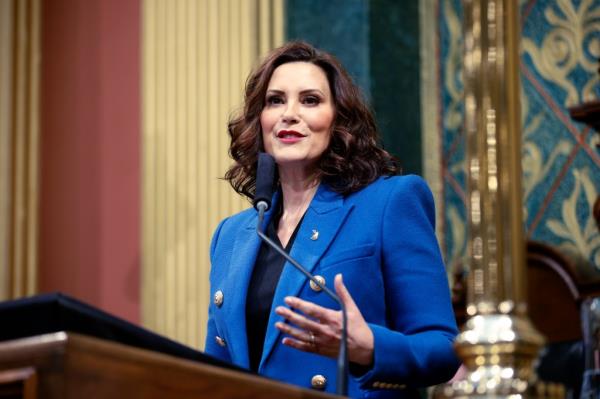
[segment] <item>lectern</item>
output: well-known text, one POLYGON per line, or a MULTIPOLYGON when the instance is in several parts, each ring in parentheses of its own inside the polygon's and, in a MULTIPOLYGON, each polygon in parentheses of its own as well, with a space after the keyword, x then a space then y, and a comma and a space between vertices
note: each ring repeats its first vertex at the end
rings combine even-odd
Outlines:
MULTIPOLYGON (((48 313, 48 306, 40 306, 38 299, 25 301, 26 306, 15 313, 25 303, 16 301, 0 304, 0 339, 6 339, 10 332, 27 330, 40 333, 32 336, 12 337, 0 343, 0 399, 56 399, 129 398, 133 399, 174 398, 333 398, 337 396, 280 383, 227 365, 191 349, 187 356, 177 352, 185 353, 184 347, 166 339, 147 331, 94 309, 64 296, 50 297, 41 297, 43 304, 51 304, 56 311, 56 301, 60 300, 84 306, 91 318, 86 320, 87 335, 70 331, 44 331, 60 328, 62 323, 56 323, 49 328, 28 318, 20 323, 27 324, 26 328, 15 328, 22 315, 32 316, 31 302, 48 313), (124 344, 121 330, 124 326, 128 328, 127 335, 130 344, 124 344), (109 339, 93 336, 94 331, 108 333, 109 339), (149 341, 161 348, 160 352, 148 346, 149 341), (99 322, 102 328, 96 330, 89 323, 99 322), (116 321, 123 324, 116 326, 110 323, 116 321), (138 332, 140 345, 135 345, 138 332)), ((72 330, 77 330, 77 311, 61 309, 53 316, 64 319, 66 312, 70 314, 72 330)), ((49 317, 37 316, 47 322, 49 317)))

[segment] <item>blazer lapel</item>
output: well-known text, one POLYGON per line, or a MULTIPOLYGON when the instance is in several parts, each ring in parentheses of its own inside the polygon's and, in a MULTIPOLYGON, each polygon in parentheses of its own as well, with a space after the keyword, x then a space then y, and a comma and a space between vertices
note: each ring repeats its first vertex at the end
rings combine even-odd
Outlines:
MULTIPOLYGON (((230 346, 233 363, 249 368, 249 357, 246 327, 246 302, 248 289, 252 273, 260 247, 261 242, 256 232, 256 227, 258 220, 258 216, 255 212, 249 219, 247 225, 241 228, 236 238, 233 250, 233 255, 229 266, 228 275, 224 289, 234 295, 229 295, 232 300, 228 305, 227 319, 233 324, 228 324, 228 339, 230 346)), ((263 228, 268 224, 279 197, 277 192, 272 201, 273 205, 269 211, 265 213, 263 228)))
MULTIPOLYGON (((318 262, 337 234, 352 207, 344 206, 344 200, 341 195, 330 190, 327 185, 321 184, 305 215, 294 242, 290 255, 293 258, 310 272, 315 268, 318 262)), ((308 283, 307 278, 290 263, 286 262, 275 292, 269 318, 259 372, 260 373, 264 364, 280 337, 280 332, 275 326, 276 321, 283 321, 283 319, 273 311, 277 306, 284 305, 284 297, 289 296, 297 296, 304 285, 308 283)))

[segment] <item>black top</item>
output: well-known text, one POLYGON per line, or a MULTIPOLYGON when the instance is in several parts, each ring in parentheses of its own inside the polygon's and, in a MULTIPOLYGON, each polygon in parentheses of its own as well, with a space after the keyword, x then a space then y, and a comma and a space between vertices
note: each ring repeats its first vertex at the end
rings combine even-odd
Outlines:
MULTIPOLYGON (((249 285, 246 304, 246 319, 248 346, 249 350, 250 370, 257 372, 261 360, 268 321, 276 287, 285 263, 285 258, 263 242, 260 248, 249 285)), ((276 243, 282 246, 277 235, 278 222, 281 216, 282 210, 280 205, 267 227, 266 235, 276 243)), ((299 222, 284 249, 289 254, 297 233, 302 222, 303 217, 299 222)))

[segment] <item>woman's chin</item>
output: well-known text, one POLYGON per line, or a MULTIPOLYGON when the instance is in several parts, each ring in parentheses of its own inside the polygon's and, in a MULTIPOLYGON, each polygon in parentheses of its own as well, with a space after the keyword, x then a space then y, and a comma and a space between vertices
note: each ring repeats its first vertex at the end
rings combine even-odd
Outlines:
POLYGON ((294 153, 285 151, 283 152, 276 152, 271 154, 279 167, 302 167, 306 164, 307 165, 311 163, 307 158, 305 154, 294 153))

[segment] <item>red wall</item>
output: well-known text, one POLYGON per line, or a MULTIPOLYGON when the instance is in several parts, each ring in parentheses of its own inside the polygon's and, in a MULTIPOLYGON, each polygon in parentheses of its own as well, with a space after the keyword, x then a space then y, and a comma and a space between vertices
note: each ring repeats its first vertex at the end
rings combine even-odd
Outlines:
POLYGON ((39 287, 42 292, 61 291, 133 322, 140 320, 140 81, 140 0, 45 0, 43 4, 42 28, 41 99, 41 184, 39 253, 40 257, 39 287))

